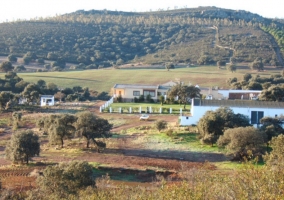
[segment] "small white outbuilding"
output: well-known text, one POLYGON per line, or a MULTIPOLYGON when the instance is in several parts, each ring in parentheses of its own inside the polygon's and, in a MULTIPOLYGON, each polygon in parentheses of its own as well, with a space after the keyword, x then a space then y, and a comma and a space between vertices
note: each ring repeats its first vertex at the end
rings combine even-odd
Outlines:
POLYGON ((41 98, 41 104, 40 102, 41 106, 53 106, 54 104, 54 96, 52 95, 42 95, 41 98))

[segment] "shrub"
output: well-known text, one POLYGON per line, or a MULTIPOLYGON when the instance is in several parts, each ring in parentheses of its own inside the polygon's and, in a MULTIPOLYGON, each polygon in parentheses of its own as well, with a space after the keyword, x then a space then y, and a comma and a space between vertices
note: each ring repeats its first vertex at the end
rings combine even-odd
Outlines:
POLYGON ((155 127, 159 132, 167 127, 167 122, 163 120, 159 120, 155 123, 155 127))
POLYGON ((144 95, 140 95, 139 98, 139 102, 144 102, 145 100, 144 95))
POLYGON ((220 147, 224 147, 229 150, 233 152, 235 159, 241 160, 245 157, 250 156, 248 152, 252 152, 254 154, 252 155, 257 155, 261 150, 261 146, 263 145, 265 141, 265 137, 264 133, 253 127, 237 127, 239 128, 234 128, 228 129, 223 133, 225 134, 220 136, 216 144, 220 147))
POLYGON ((117 102, 121 103, 122 101, 122 96, 120 95, 116 98, 117 102))

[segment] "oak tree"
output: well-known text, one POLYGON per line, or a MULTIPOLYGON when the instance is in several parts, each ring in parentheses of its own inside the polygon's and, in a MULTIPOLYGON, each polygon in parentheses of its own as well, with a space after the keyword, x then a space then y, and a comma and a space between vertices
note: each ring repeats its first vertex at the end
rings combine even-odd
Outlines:
POLYGON ((30 158, 36 155, 39 155, 40 151, 40 147, 39 138, 32 130, 25 130, 27 131, 17 132, 12 134, 11 138, 6 147, 5 152, 6 158, 14 162, 22 162, 20 163, 26 162, 27 165, 30 159, 30 158))

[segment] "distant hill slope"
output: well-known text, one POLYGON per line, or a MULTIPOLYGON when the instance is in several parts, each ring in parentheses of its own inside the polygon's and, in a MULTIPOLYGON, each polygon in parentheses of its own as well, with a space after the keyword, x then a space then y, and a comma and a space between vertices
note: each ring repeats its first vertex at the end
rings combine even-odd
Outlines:
POLYGON ((211 7, 201 7, 197 8, 138 13, 102 10, 81 11, 50 18, 0 24, 0 55, 7 55, 12 53, 21 56, 29 51, 33 52, 39 57, 47 59, 48 53, 53 52, 57 58, 63 59, 68 62, 77 63, 92 64, 98 67, 106 67, 135 62, 153 63, 176 62, 207 64, 215 64, 220 60, 228 61, 232 56, 239 62, 251 62, 257 57, 262 57, 265 64, 276 65, 281 64, 283 55, 281 51, 283 27, 282 20, 275 20, 264 18, 254 13, 211 7))

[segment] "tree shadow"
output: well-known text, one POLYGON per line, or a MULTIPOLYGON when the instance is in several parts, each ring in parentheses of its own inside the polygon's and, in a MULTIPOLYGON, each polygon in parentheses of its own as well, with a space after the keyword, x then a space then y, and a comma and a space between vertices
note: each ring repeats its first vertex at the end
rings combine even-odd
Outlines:
POLYGON ((194 162, 203 162, 207 161, 212 162, 216 162, 229 161, 230 159, 229 157, 221 153, 204 152, 190 151, 167 150, 160 150, 154 151, 156 150, 140 149, 129 149, 131 148, 123 149, 112 149, 106 148, 103 153, 106 154, 122 154, 125 156, 135 156, 149 158, 165 159, 174 160, 180 160, 194 162))

